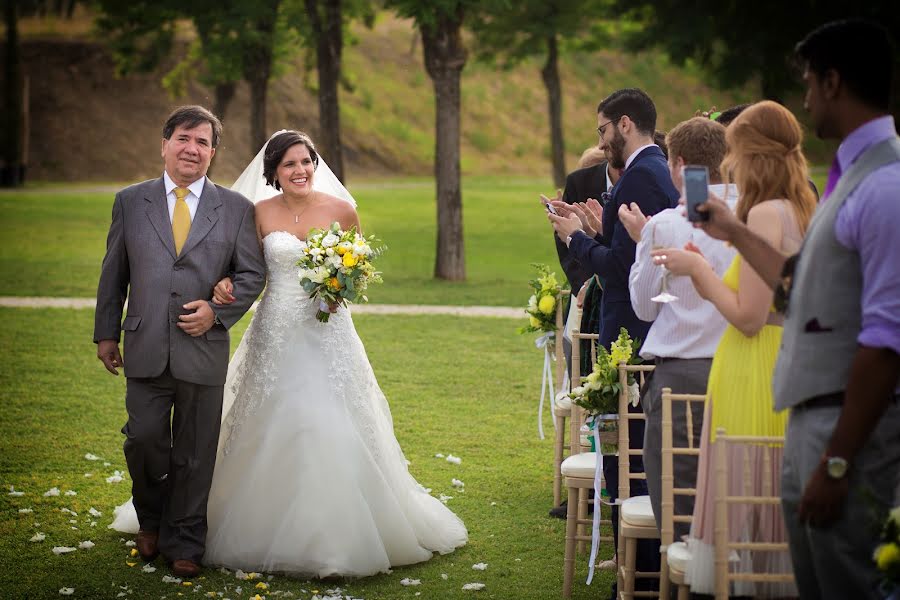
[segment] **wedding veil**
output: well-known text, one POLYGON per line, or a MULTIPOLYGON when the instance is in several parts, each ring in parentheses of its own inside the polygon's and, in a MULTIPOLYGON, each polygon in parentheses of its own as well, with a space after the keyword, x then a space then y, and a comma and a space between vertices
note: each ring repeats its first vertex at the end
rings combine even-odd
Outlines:
MULTIPOLYGON (((254 203, 274 196, 281 193, 267 183, 263 175, 263 163, 268 140, 230 188, 242 194, 254 203)), ((329 194, 347 201, 355 207, 356 203, 353 197, 328 166, 321 154, 313 179, 313 189, 329 194)), ((274 133, 269 139, 270 140, 275 136, 288 130, 281 130, 274 133)))

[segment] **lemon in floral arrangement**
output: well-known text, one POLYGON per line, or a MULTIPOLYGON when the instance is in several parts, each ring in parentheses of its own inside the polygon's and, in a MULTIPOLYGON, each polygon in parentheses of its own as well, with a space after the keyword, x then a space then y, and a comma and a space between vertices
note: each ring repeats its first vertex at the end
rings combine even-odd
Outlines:
POLYGON ((528 300, 525 311, 529 318, 529 324, 519 329, 520 333, 530 333, 534 332, 549 333, 555 332, 556 328, 555 311, 560 300, 561 293, 564 288, 557 280, 555 273, 551 272, 547 266, 542 264, 532 264, 538 272, 536 277, 528 282, 533 291, 528 300))

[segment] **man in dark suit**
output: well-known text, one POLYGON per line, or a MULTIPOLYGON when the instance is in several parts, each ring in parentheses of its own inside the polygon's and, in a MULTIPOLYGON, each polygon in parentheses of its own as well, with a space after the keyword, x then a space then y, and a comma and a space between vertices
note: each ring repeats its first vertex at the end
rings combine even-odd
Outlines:
POLYGON ((223 130, 218 118, 201 106, 184 106, 173 111, 163 128, 162 153, 165 167, 162 177, 131 186, 116 194, 97 294, 94 337, 98 357, 112 374, 118 375, 118 367, 125 367, 127 424, 121 430, 125 434, 124 451, 133 484, 133 501, 140 526, 136 547, 144 560, 153 560, 161 550, 179 578, 198 575, 207 533, 206 508, 215 463, 230 345, 228 329, 242 317, 262 290, 265 280, 265 267, 257 238, 253 204, 241 195, 213 183, 205 176, 223 130), (227 305, 212 305, 209 300, 214 285, 228 273, 235 281, 235 301, 227 305), (119 351, 119 339, 123 331, 126 364, 119 351), (124 322, 122 316, 126 295, 129 301, 124 322))
MULTIPOLYGON (((598 122, 599 146, 604 149, 612 168, 625 169, 602 213, 602 232, 595 238, 586 235, 581 220, 576 216, 563 217, 548 215, 560 239, 564 240, 571 255, 605 282, 600 315, 599 343, 608 349, 618 336, 623 326, 634 339, 645 340, 651 324, 637 318, 631 305, 628 281, 630 270, 635 258, 635 244, 618 218, 618 208, 623 204, 636 203, 644 214, 648 216, 676 206, 680 194, 672 183, 665 155, 654 141, 657 114, 654 103, 647 94, 635 87, 615 91, 598 105, 598 122)), ((659 571, 658 543, 654 544, 652 540, 640 540, 638 547, 637 567, 639 571, 659 571)), ((618 470, 615 461, 604 461, 604 475, 611 499, 615 499, 618 486, 618 470)), ((629 430, 631 448, 640 448, 644 436, 643 423, 632 419, 629 430)), ((636 480, 631 487, 632 495, 647 493, 644 483, 636 480)), ((641 457, 633 457, 630 468, 634 472, 643 472, 641 457)), ((617 539, 617 510, 613 516, 614 538, 617 539)))

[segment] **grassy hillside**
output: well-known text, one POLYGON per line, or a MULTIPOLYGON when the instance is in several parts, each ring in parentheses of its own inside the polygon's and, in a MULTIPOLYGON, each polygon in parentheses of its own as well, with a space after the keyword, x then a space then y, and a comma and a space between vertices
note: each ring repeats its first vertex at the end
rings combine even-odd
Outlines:
MULTIPOLYGON (((129 181, 159 174, 159 126, 172 106, 192 102, 211 105, 211 91, 198 83, 189 84, 184 95, 172 99, 159 83, 165 71, 115 79, 112 60, 91 32, 90 15, 82 13, 75 22, 30 20, 22 23, 26 66, 31 75, 30 169, 32 179, 51 181, 129 181)), ((431 174, 433 169, 434 113, 432 85, 423 67, 421 47, 412 23, 382 12, 371 30, 357 24, 352 35, 358 41, 345 49, 345 75, 353 90, 342 90, 342 118, 349 178, 431 174)), ((547 102, 536 59, 506 72, 471 59, 463 74, 462 166, 465 175, 515 174, 549 178, 549 131, 546 112, 547 102)), ((637 86, 647 90, 656 101, 663 130, 711 105, 722 107, 754 99, 753 86, 723 92, 709 86, 697 68, 676 68, 659 52, 628 54, 611 48, 600 52, 565 55, 561 69, 564 98, 564 125, 568 168, 573 168, 580 153, 596 141, 595 107, 601 98, 618 87, 637 86)), ((302 49, 279 68, 280 76, 269 85, 268 129, 297 128, 318 135, 318 108, 315 92, 316 73, 308 71, 302 49)), ((248 142, 249 93, 243 84, 224 118, 227 130, 215 164, 214 176, 225 183, 233 180, 255 152, 248 142)), ((811 148, 815 162, 826 162, 821 147, 811 148)), ((192 34, 186 27, 180 41, 186 43, 192 34)))

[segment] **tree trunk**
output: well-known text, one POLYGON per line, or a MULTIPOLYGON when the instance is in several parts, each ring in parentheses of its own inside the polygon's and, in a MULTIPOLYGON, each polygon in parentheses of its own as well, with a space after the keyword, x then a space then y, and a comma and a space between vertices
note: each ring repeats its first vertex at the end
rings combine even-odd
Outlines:
POLYGON ((561 86, 558 68, 558 47, 557 38, 554 33, 547 38, 547 57, 546 62, 541 71, 542 78, 548 95, 548 106, 551 135, 551 145, 552 173, 555 186, 559 188, 564 187, 566 175, 562 121, 562 103, 561 86))
POLYGON ((229 81, 229 82, 216 83, 214 91, 215 96, 214 103, 214 113, 220 120, 224 122, 227 109, 235 94, 237 82, 229 81))
POLYGON ((0 187, 18 187, 24 183, 25 171, 24 140, 25 127, 24 118, 25 80, 17 27, 16 0, 4 0, 4 18, 6 30, 6 58, 4 67, 3 120, 2 146, 0 160, 0 187))
POLYGON ((319 0, 305 0, 307 14, 310 19, 316 40, 318 81, 319 89, 318 93, 320 116, 319 146, 330 167, 340 181, 344 182, 344 174, 340 128, 339 86, 341 78, 341 65, 343 40, 341 0, 324 0, 324 21, 319 11, 319 0))
POLYGON ((250 86, 251 103, 250 112, 250 141, 251 151, 254 155, 268 139, 268 133, 266 123, 266 107, 268 84, 271 73, 273 60, 273 49, 278 8, 280 0, 269 0, 269 12, 258 19, 252 26, 258 34, 252 46, 247 49, 244 67, 244 78, 250 86))
POLYGON ((465 266, 460 169, 460 78, 468 56, 461 35, 463 13, 460 7, 454 15, 440 15, 434 24, 421 27, 425 65, 433 84, 435 95, 436 125, 435 175, 437 186, 437 250, 434 274, 436 278, 454 281, 465 280, 465 266))

